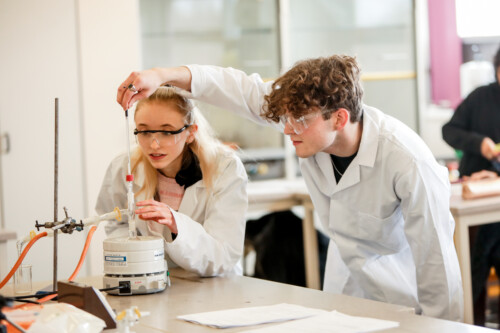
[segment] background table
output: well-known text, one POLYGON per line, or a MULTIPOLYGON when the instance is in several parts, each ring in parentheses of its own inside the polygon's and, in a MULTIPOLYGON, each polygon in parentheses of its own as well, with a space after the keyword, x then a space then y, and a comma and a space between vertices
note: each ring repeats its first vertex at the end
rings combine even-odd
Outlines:
POLYGON ((288 210, 296 206, 303 206, 304 210, 304 217, 302 222, 306 284, 307 288, 320 289, 320 275, 318 245, 316 232, 313 215, 314 209, 304 181, 302 179, 292 180, 279 179, 274 180, 249 182, 248 189, 249 212, 274 212, 288 210))
POLYGON ((456 225, 455 232, 455 243, 457 250, 458 258, 461 270, 464 292, 464 321, 467 323, 473 323, 473 308, 472 293, 471 270, 470 255, 469 232, 469 227, 496 222, 500 221, 500 196, 479 199, 467 200, 462 199, 461 194, 461 184, 452 184, 452 194, 450 202, 450 210, 453 215, 456 225))

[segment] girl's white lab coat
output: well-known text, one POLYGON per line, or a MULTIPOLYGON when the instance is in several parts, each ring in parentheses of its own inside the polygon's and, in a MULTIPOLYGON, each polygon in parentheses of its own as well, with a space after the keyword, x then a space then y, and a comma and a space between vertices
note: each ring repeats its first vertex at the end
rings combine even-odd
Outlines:
MULTIPOLYGON (((169 266, 172 267, 172 261, 184 269, 195 272, 202 276, 212 276, 231 273, 242 274, 242 269, 240 261, 243 253, 245 226, 245 216, 248 204, 246 188, 247 184, 247 174, 241 161, 235 155, 227 155, 219 162, 220 172, 213 184, 212 193, 209 193, 202 180, 186 188, 181 204, 178 211, 172 211, 178 230, 178 236, 172 241, 170 230, 165 226, 160 226, 161 234, 155 231, 160 225, 154 222, 136 219, 136 227, 142 235, 156 235, 165 237, 165 250, 169 266)), ((112 161, 107 171, 97 200, 96 211, 100 214, 112 211, 116 207, 127 208, 127 191, 125 179, 127 172, 127 155, 119 156, 112 161)), ((109 221, 106 230, 109 237, 128 236, 128 226, 125 222, 119 223, 109 221)), ((139 171, 134 181, 134 194, 140 189, 144 181, 143 172, 139 171)), ((140 195, 135 202, 147 199, 140 195)))
MULTIPOLYGON (((358 153, 345 172, 338 185, 335 180, 330 154, 320 152, 306 159, 300 159, 301 170, 319 218, 330 239, 325 275, 324 290, 414 307, 416 312, 429 316, 453 320, 463 320, 463 293, 458 261, 453 242, 454 222, 449 210, 450 187, 446 169, 438 164, 430 151, 417 134, 397 120, 373 108, 365 106, 363 117, 363 132, 358 153)), ((265 83, 256 74, 249 76, 240 71, 210 66, 191 65, 192 81, 192 97, 233 111, 261 123, 269 124, 259 116, 264 102, 263 96, 270 91, 271 82, 265 83)))

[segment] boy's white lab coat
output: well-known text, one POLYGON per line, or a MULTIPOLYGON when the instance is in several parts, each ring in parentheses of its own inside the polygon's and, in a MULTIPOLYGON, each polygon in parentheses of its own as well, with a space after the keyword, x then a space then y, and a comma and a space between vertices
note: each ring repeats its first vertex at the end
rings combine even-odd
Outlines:
MULTIPOLYGON (((223 156, 219 164, 221 174, 214 179, 212 192, 209 193, 202 180, 197 182, 186 189, 178 211, 172 211, 178 230, 178 236, 172 241, 170 230, 166 226, 150 221, 146 222, 136 217, 136 227, 142 235, 155 235, 165 237, 165 256, 184 269, 195 272, 202 276, 212 276, 231 273, 242 274, 240 259, 242 259, 245 228, 245 215, 248 207, 247 190, 247 174, 241 161, 234 155, 223 156)), ((100 214, 110 212, 116 207, 122 209, 127 207, 127 191, 125 177, 127 173, 127 155, 123 154, 114 159, 108 168, 97 200, 96 211, 100 214)), ((122 237, 128 235, 128 224, 123 223, 109 222, 106 231, 109 237, 122 237)), ((143 172, 139 171, 134 181, 134 194, 140 189, 144 181, 143 172)), ((135 202, 147 199, 140 195, 135 202)), ((169 260, 169 268, 173 263, 169 260)))
MULTIPOLYGON (((454 221, 449 210, 450 187, 446 169, 438 164, 430 151, 417 134, 397 120, 365 105, 363 119, 363 133, 358 153, 345 172, 338 185, 335 180, 330 154, 320 152, 309 158, 300 160, 301 170, 319 218, 330 238, 324 284, 324 290, 414 307, 417 312, 429 316, 459 321, 463 319, 463 295, 460 271, 453 241, 454 221)), ((258 116, 262 109, 263 96, 270 91, 271 82, 265 83, 256 74, 249 76, 240 71, 210 66, 189 65, 192 76, 192 97, 231 110, 261 123, 268 123, 258 116)))

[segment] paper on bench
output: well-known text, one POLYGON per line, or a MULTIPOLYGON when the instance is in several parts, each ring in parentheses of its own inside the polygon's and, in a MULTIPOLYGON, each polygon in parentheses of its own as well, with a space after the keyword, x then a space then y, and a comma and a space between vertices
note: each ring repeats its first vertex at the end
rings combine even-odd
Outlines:
POLYGON ((363 317, 351 316, 335 311, 333 311, 308 318, 293 321, 277 325, 252 330, 244 331, 246 333, 284 333, 295 332, 300 333, 304 332, 327 333, 337 332, 342 333, 368 332, 392 328, 400 326, 398 322, 363 317))
POLYGON ((304 318, 328 312, 320 309, 309 308, 292 304, 282 303, 277 305, 242 308, 208 312, 178 316, 177 319, 183 320, 199 324, 217 328, 224 328, 246 326, 291 320, 304 318))

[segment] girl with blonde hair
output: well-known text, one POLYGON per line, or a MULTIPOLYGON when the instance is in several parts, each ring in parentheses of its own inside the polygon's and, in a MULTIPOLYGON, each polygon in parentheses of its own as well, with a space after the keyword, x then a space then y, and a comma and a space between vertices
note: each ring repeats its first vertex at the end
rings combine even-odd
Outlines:
MULTIPOLYGON (((137 103, 134 118, 137 127, 134 132, 138 145, 131 157, 132 171, 134 175, 134 191, 136 198, 136 223, 138 235, 161 235, 165 240, 165 250, 169 267, 178 266, 203 276, 211 276, 232 273, 241 274, 242 270, 239 262, 242 258, 247 204, 247 175, 241 162, 232 151, 215 138, 208 123, 191 101, 170 87, 160 87, 151 96, 137 103)), ((96 209, 99 214, 111 211, 114 207, 127 208, 126 179, 128 158, 124 154, 114 159, 108 168, 97 202, 96 209)), ((128 227, 125 221, 120 223, 109 223, 106 229, 108 236, 116 237, 128 235, 128 227)))

